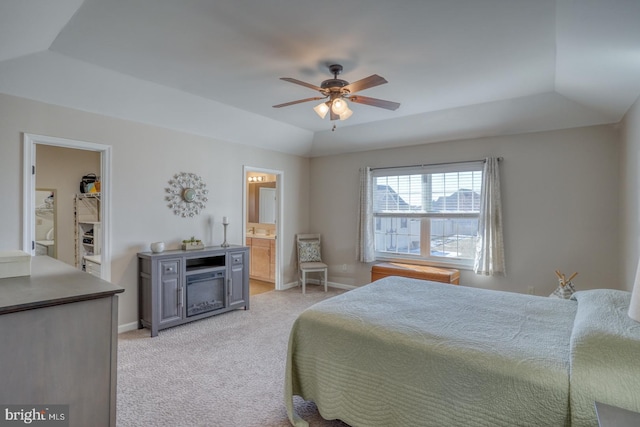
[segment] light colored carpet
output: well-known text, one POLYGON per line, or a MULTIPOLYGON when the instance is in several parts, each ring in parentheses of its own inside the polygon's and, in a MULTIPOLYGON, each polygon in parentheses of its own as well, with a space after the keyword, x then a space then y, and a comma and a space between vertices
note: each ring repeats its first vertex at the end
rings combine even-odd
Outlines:
MULTIPOLYGON (((117 426, 166 426, 179 427, 202 426, 266 426, 270 427, 289 426, 283 399, 284 375, 289 331, 298 314, 312 304, 345 291, 331 289, 325 294, 319 286, 307 286, 307 295, 302 295, 299 288, 285 291, 272 291, 251 297, 251 309, 234 311, 161 331, 157 337, 150 338, 147 328, 118 335, 118 360, 117 426)), ((295 404, 299 414, 313 426, 346 426, 343 422, 323 420, 313 403, 296 398, 295 404)))

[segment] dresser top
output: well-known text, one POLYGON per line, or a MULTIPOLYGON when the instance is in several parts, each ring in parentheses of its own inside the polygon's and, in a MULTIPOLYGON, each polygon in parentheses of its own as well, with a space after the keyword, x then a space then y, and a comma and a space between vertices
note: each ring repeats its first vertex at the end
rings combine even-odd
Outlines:
POLYGON ((45 256, 33 256, 31 262, 31 276, 6 278, 0 279, 0 315, 21 311, 105 297, 124 292, 124 289, 72 267, 58 260, 45 256))

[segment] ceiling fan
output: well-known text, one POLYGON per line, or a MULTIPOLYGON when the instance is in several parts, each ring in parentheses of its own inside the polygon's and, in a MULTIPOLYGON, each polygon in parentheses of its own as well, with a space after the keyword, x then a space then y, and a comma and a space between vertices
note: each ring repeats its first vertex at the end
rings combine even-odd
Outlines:
POLYGON ((276 105, 272 107, 279 108, 306 102, 310 101, 329 99, 313 108, 319 116, 323 119, 329 112, 330 120, 344 120, 351 116, 352 112, 348 106, 347 101, 383 108, 390 110, 396 110, 400 105, 399 103, 385 100, 357 95, 354 93, 376 86, 387 83, 387 80, 380 76, 375 74, 352 83, 337 78, 343 69, 342 65, 337 64, 329 65, 329 69, 334 76, 332 79, 325 80, 318 86, 292 78, 286 77, 280 79, 286 81, 313 89, 318 91, 323 96, 307 98, 276 105))

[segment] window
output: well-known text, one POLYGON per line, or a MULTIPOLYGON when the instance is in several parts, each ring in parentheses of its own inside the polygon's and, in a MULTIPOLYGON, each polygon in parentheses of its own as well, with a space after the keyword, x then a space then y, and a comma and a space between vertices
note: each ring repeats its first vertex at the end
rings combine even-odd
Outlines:
POLYGON ((375 219, 374 244, 377 259, 391 259, 422 260, 460 266, 469 266, 473 264, 478 226, 483 163, 479 161, 452 164, 401 168, 385 168, 375 169, 372 174, 373 214, 375 219))

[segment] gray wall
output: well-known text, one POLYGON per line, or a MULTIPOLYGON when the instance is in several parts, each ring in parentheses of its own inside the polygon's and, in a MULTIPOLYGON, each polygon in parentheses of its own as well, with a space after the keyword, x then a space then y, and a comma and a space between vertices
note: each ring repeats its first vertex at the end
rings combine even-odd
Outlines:
POLYGON ((489 156, 502 156, 501 173, 506 254, 508 278, 495 278, 477 276, 468 270, 461 271, 461 283, 477 287, 522 292, 533 286, 537 295, 548 295, 558 285, 554 270, 559 269, 568 274, 580 272, 574 283, 578 289, 604 287, 621 288, 618 271, 620 251, 618 216, 619 206, 619 135, 612 125, 569 130, 448 142, 311 159, 311 174, 310 220, 312 230, 323 234, 324 256, 330 265, 330 281, 359 286, 369 281, 370 265, 355 262, 358 186, 358 169, 363 166, 376 167, 450 162, 479 159, 489 156))

